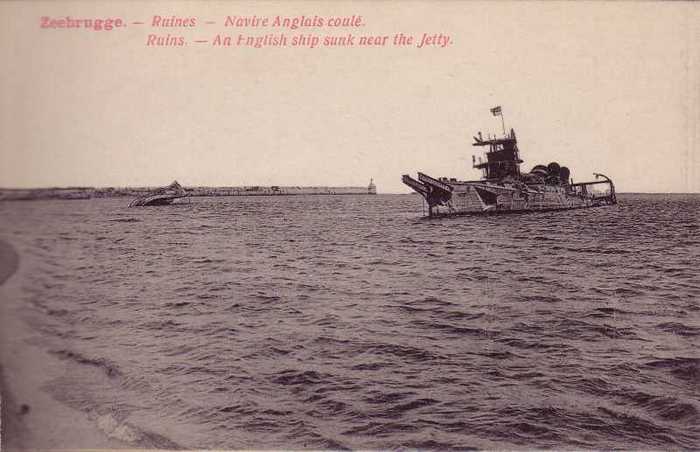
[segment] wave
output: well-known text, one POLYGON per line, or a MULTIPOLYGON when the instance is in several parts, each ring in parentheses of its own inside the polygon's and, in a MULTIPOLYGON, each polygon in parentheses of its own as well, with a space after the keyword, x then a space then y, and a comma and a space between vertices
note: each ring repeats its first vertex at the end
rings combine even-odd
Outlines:
POLYGON ((62 349, 60 350, 51 350, 48 352, 62 359, 67 359, 75 362, 79 364, 94 366, 103 370, 108 377, 118 377, 122 375, 121 371, 115 363, 104 358, 93 358, 87 357, 77 352, 62 349))

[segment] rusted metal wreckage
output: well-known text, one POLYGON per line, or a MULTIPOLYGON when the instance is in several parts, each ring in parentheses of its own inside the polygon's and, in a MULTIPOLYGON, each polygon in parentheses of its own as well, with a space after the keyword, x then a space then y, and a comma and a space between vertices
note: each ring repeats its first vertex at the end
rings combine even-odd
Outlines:
MULTIPOLYGON (((417 180, 407 175, 402 176, 402 181, 423 197, 428 204, 428 217, 458 215, 564 210, 616 204, 615 188, 612 180, 603 174, 595 173, 596 181, 574 183, 569 169, 554 162, 547 165, 535 165, 529 173, 522 173, 519 166, 524 162, 520 159, 515 132, 512 128, 509 134, 505 134, 505 125, 503 124, 504 133, 502 138, 492 137, 484 139, 480 132, 474 139, 473 146, 486 148, 485 159, 473 157, 473 167, 482 171, 482 179, 478 181, 459 181, 453 178, 434 178, 419 171, 417 180)), ((490 110, 495 116, 502 116, 500 106, 490 110)))

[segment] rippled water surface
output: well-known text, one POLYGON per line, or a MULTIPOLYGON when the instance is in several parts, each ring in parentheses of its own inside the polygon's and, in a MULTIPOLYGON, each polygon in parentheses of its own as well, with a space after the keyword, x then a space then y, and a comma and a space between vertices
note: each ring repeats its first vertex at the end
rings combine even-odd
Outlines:
POLYGON ((66 404, 113 419, 139 432, 137 445, 198 448, 417 448, 610 447, 694 448, 699 443, 700 305, 698 214, 700 195, 621 195, 619 206, 554 213, 422 220, 419 196, 354 196, 202 198, 180 206, 128 209, 128 199, 0 203, 0 237, 14 244, 31 270, 23 282, 24 303, 35 312, 35 328, 45 347, 61 359, 74 361, 71 374, 55 378, 47 389, 66 404))

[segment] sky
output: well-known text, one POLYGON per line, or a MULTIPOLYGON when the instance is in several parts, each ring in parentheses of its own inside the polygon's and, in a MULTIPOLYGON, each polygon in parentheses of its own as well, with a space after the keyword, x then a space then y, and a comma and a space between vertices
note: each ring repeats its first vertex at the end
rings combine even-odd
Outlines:
POLYGON ((516 129, 525 171, 537 164, 555 161, 570 168, 575 181, 593 180, 593 171, 611 176, 620 192, 700 192, 700 66, 700 4, 688 2, 519 2, 218 2, 0 2, 0 187, 165 185, 176 179, 185 186, 279 185, 284 186, 366 186, 373 177, 380 193, 407 193, 400 176, 420 171, 433 175, 475 180, 481 175, 471 167, 473 134, 500 133, 501 123, 488 109, 500 104, 507 127, 516 129), (212 40, 215 35, 260 35, 283 32, 290 38, 298 34, 391 36, 400 32, 420 38, 424 33, 449 35, 451 42, 447 47, 245 48, 216 48, 193 40, 212 40), (222 27, 225 16, 362 16, 363 26, 355 29, 235 29, 222 27), (106 31, 40 29, 40 16, 84 18, 123 17, 128 27, 106 31), (152 15, 198 17, 198 26, 191 29, 150 29, 152 15), (186 46, 155 48, 146 46, 148 33, 185 37, 186 46))

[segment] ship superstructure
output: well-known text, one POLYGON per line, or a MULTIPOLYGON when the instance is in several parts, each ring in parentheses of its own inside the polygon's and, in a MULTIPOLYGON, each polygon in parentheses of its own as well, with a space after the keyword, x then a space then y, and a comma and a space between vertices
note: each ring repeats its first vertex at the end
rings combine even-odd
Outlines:
MULTIPOLYGON (((485 149, 484 158, 472 157, 473 168, 482 171, 482 179, 478 181, 460 181, 454 178, 439 177, 435 178, 419 171, 417 180, 405 174, 402 179, 404 183, 423 196, 428 206, 428 216, 456 215, 463 214, 521 212, 572 209, 616 204, 615 188, 611 179, 599 173, 594 174, 598 181, 574 183, 569 169, 554 161, 546 165, 535 165, 529 173, 521 173, 521 160, 514 129, 505 134, 505 125, 502 137, 491 136, 484 139, 480 131, 474 138, 473 146, 485 149)), ((490 109, 494 115, 502 117, 501 107, 490 109)))

